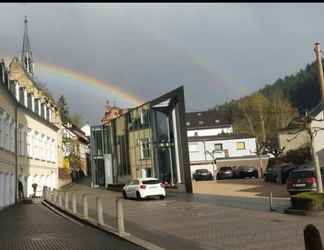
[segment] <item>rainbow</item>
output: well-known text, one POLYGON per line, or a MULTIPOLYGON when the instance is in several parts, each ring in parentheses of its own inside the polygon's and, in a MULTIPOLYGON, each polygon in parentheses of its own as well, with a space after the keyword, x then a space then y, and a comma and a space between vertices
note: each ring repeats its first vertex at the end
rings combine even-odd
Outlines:
POLYGON ((100 80, 99 80, 92 76, 64 67, 57 65, 41 62, 37 60, 36 66, 38 69, 46 71, 46 73, 50 73, 54 75, 57 75, 61 77, 65 77, 76 80, 81 83, 85 83, 94 87, 100 90, 107 91, 112 95, 119 98, 129 102, 135 105, 138 105, 144 102, 142 99, 125 91, 113 84, 100 80))
MULTIPOLYGON (((69 79, 74 80, 80 83, 85 84, 88 86, 92 86, 97 89, 102 90, 110 94, 115 97, 125 101, 135 106, 141 105, 145 101, 138 97, 127 92, 118 87, 114 84, 103 81, 95 78, 95 77, 61 66, 41 61, 36 59, 35 67, 44 73, 47 74, 49 73, 62 79, 69 79)), ((7 64, 12 60, 12 57, 7 56, 3 57, 7 64)))

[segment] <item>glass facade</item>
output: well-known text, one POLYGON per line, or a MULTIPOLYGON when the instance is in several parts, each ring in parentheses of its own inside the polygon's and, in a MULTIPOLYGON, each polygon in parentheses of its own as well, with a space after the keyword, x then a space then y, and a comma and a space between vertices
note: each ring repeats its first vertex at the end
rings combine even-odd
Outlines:
POLYGON ((105 185, 103 179, 100 175, 106 176, 102 169, 105 171, 105 158, 102 153, 111 154, 112 169, 113 179, 115 184, 123 184, 135 178, 155 177, 167 184, 174 186, 181 183, 187 183, 186 189, 191 193, 191 181, 188 150, 184 150, 187 147, 185 126, 184 121, 184 114, 179 107, 184 108, 183 88, 180 88, 163 97, 152 101, 130 110, 126 113, 112 120, 108 125, 91 126, 92 150, 92 156, 94 171, 98 176, 94 178, 95 185, 105 185))

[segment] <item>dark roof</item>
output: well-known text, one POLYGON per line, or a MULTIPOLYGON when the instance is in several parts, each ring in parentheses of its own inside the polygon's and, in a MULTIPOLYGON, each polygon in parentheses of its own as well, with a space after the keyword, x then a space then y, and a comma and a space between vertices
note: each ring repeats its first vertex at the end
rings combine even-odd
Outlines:
POLYGON ((187 129, 207 128, 224 127, 224 125, 226 125, 231 126, 230 122, 226 119, 224 115, 219 112, 215 110, 210 110, 210 111, 190 112, 186 113, 186 123, 187 129))
POLYGON ((224 133, 222 134, 221 134, 213 136, 196 136, 188 137, 188 141, 201 141, 206 140, 204 141, 222 140, 240 139, 254 138, 254 137, 247 134, 234 134, 224 133))

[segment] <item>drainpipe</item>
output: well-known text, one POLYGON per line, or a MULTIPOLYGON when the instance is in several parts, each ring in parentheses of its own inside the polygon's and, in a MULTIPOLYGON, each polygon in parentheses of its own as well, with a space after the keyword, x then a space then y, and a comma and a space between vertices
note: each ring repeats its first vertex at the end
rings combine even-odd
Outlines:
POLYGON ((15 109, 15 203, 16 205, 18 201, 17 197, 18 199, 18 105, 16 102, 15 109))

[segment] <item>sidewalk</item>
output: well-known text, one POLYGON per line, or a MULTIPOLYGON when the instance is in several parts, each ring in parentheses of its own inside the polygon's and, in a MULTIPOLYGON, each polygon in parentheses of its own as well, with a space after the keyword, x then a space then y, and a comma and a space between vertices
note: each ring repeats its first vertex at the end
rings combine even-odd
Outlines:
POLYGON ((0 237, 0 250, 25 250, 29 249, 38 250, 44 250, 48 249, 53 250, 119 250, 129 249, 140 250, 141 248, 108 234, 90 227, 75 223, 56 214, 40 204, 32 204, 26 205, 21 204, 14 207, 6 209, 0 212, 0 226, 1 230, 0 237))
MULTIPOLYGON (((151 200, 145 201, 123 200, 126 231, 136 236, 166 249, 188 250, 201 249, 218 249, 231 250, 238 249, 242 250, 249 249, 261 249, 265 250, 280 249, 304 250, 303 228, 311 222, 324 233, 324 221, 317 218, 287 215, 279 212, 269 212, 264 198, 252 198, 222 197, 207 195, 196 195, 168 193, 166 200, 151 200), (249 209, 255 204, 256 209, 249 209), (240 205, 247 200, 247 204, 240 205)), ((103 200, 105 223, 116 226, 115 198, 121 197, 121 193, 99 189, 92 189, 84 185, 74 184, 62 191, 72 191, 77 193, 78 210, 82 211, 80 195, 85 193, 89 195, 89 202, 90 216, 96 218, 96 208, 95 197, 99 196, 103 200)))

